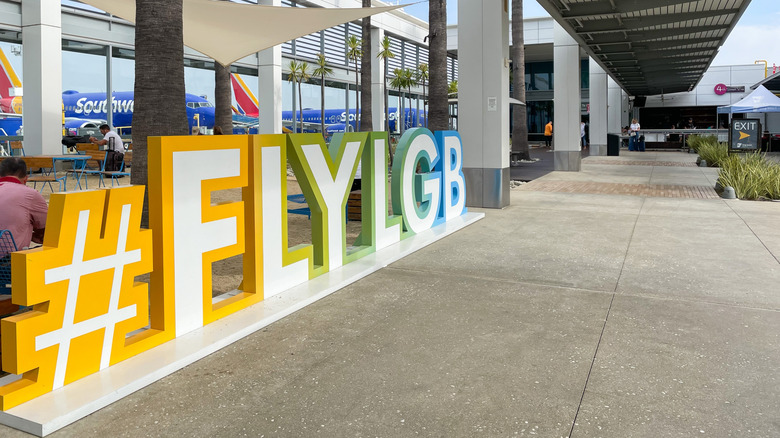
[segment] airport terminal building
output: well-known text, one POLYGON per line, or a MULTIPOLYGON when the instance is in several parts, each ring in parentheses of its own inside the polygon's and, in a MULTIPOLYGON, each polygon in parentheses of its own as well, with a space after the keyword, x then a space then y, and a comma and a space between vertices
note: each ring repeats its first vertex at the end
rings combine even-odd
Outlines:
MULTIPOLYGON (((524 19, 527 115, 530 140, 540 141, 545 123, 555 119, 556 143, 578 145, 580 120, 588 120, 595 154, 605 153, 607 132, 618 132, 636 116, 645 128, 668 128, 692 117, 699 127, 718 127, 724 121, 716 116, 716 107, 737 102, 767 75, 763 65, 711 66, 712 58, 748 4, 740 0, 727 10, 710 1, 694 6, 683 3, 609 6, 605 1, 582 3, 570 10, 559 9, 553 2, 539 1, 553 17, 524 19)), ((46 148, 58 147, 60 111, 42 110, 41 96, 72 92, 111 93, 134 89, 134 29, 132 23, 74 0, 0 0, 0 47, 7 58, 3 64, 15 70, 24 86, 15 87, 11 79, 0 85, 0 92, 12 99, 24 93, 27 125, 47 127, 43 132, 25 131, 28 144, 46 148)), ((459 83, 458 109, 452 109, 452 125, 462 133, 465 144, 500 145, 495 159, 485 161, 483 155, 466 156, 466 173, 474 171, 470 181, 498 181, 499 187, 472 188, 471 193, 507 193, 509 142, 509 67, 510 23, 507 5, 462 1, 458 6, 459 25, 448 27, 448 79, 459 83), (473 168, 467 163, 472 157, 478 161, 473 168), (502 176, 485 173, 498 171, 502 176)), ((287 78, 290 60, 313 63, 321 52, 334 73, 325 80, 325 108, 355 110, 355 62, 347 56, 346 38, 361 35, 360 22, 351 22, 307 35, 232 63, 231 70, 249 87, 266 114, 259 119, 259 132, 279 132, 285 123, 280 113, 297 108, 320 108, 320 79, 312 77, 302 84, 300 93, 287 78)), ((384 114, 382 94, 386 83, 390 93, 389 107, 425 108, 424 83, 402 90, 391 85, 395 69, 413 70, 428 62, 427 23, 398 10, 372 17, 373 114, 384 114), (393 55, 385 64, 377 56, 380 41, 387 35, 393 55)), ((213 59, 185 47, 185 75, 187 92, 210 99, 214 88, 213 59)), ((332 1, 246 0, 241 3, 301 8, 361 7, 358 0, 332 1)), ((579 159, 574 152, 556 148, 558 170, 579 170, 579 159)), ((382 117, 374 117, 375 130, 383 129, 382 117)), ((103 116, 111 123, 110 111, 103 116)), ((375 6, 387 5, 375 0, 375 6)))

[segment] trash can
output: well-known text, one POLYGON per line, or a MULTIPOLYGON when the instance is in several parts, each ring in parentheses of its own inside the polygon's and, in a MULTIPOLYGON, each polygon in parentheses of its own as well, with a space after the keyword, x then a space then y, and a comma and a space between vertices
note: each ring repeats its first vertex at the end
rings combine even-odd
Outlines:
POLYGON ((616 134, 608 134, 607 139, 607 156, 619 156, 620 148, 620 136, 616 134))

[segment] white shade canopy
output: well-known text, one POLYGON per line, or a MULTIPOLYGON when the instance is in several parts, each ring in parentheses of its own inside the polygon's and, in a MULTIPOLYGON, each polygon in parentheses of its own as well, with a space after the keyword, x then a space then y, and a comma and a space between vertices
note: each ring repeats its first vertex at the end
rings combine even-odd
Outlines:
POLYGON ((762 85, 761 85, 748 95, 739 101, 731 105, 719 107, 717 113, 755 113, 780 112, 780 99, 762 85))
MULTIPOLYGON (((206 55, 225 66, 251 54, 300 37, 347 22, 403 7, 402 5, 366 8, 298 8, 240 4, 230 2, 209 0, 183 0, 183 36, 185 45, 206 55)), ((79 0, 85 3, 134 23, 136 6, 134 0, 79 0)))

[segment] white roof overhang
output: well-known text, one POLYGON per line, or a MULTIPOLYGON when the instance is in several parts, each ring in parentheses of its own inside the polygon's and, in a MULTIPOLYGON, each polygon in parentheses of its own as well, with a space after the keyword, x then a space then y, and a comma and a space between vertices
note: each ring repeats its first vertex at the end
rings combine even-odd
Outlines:
POLYGON ((695 87, 711 63, 723 43, 749 4, 749 0, 537 0, 580 44, 629 94, 640 96, 689 91, 695 87))
MULTIPOLYGON (((184 44, 212 58, 224 66, 251 54, 300 37, 347 22, 403 7, 402 5, 366 8, 298 8, 243 4, 222 1, 206 0, 183 0, 183 28, 184 44)), ((82 2, 129 21, 135 23, 135 0, 79 0, 82 2)))

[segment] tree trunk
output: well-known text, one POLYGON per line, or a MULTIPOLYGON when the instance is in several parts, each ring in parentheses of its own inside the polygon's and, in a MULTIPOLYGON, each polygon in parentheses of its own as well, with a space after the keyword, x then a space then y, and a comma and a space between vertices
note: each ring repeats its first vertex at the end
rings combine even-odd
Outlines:
POLYGON ((325 78, 324 73, 321 77, 321 133, 325 139, 326 136, 325 123, 325 78))
MULTIPOLYGON (((297 133, 297 120, 296 109, 297 103, 295 97, 297 80, 293 76, 292 83, 292 124, 291 128, 293 133, 297 133)), ((291 74, 295 74, 292 71, 291 74)))
POLYGON ((301 90, 302 92, 302 82, 303 78, 298 83, 298 89, 299 109, 300 113, 299 120, 299 128, 300 126, 299 132, 302 133, 304 132, 303 129, 304 128, 303 123, 304 122, 303 115, 302 95, 301 90))
POLYGON ((423 122, 425 127, 427 128, 428 126, 428 113, 427 109, 428 103, 428 97, 426 91, 426 86, 424 82, 423 81, 422 87, 423 85, 423 122))
POLYGON ((409 104, 409 109, 408 122, 405 123, 407 123, 409 128, 414 127, 415 127, 415 118, 412 114, 412 106, 413 108, 412 100, 411 87, 409 87, 409 92, 407 96, 409 104))
POLYGON ((355 120, 356 121, 355 130, 356 132, 360 131, 360 118, 359 120, 360 112, 360 87, 358 65, 358 61, 359 60, 355 59, 355 66, 356 86, 355 115, 356 113, 355 120))
MULTIPOLYGON (((512 5, 512 38, 513 44, 511 50, 511 57, 513 65, 513 97, 518 100, 524 103, 526 99, 525 78, 524 42, 523 29, 523 0, 513 0, 512 5)), ((512 150, 520 153, 520 160, 530 160, 530 152, 528 140, 527 109, 525 105, 514 105, 512 115, 512 150)))
POLYGON ((230 67, 224 67, 215 61, 215 127, 220 126, 224 134, 233 134, 232 113, 230 67))
POLYGON ((447 91, 448 84, 447 79, 447 34, 446 27, 447 21, 446 0, 429 0, 429 126, 432 131, 449 130, 449 121, 447 91))
MULTIPOLYGON (((372 102, 372 64, 373 58, 371 49, 372 45, 371 36, 371 21, 369 16, 362 19, 362 48, 361 69, 361 96, 360 131, 373 131, 372 102)), ((371 7, 371 0, 362 0, 362 7, 371 7)))
MULTIPOLYGON (((133 139, 133 169, 131 181, 135 185, 148 185, 147 160, 148 155, 147 136, 180 135, 188 134, 183 60, 184 52, 183 45, 182 0, 173 0, 162 2, 155 0, 136 0, 134 113, 132 133, 133 139)), ((142 221, 142 226, 148 226, 148 198, 145 198, 142 221)))
POLYGON ((405 120, 406 120, 404 104, 403 103, 404 97, 403 93, 399 87, 398 112, 398 116, 396 120, 396 123, 400 134, 403 135, 406 129, 406 125, 405 120))
MULTIPOLYGON (((383 95, 384 100, 385 116, 385 131, 388 132, 390 131, 389 126, 389 91, 387 87, 387 68, 385 68, 385 83, 383 88, 384 92, 384 97, 383 95)), ((386 59, 385 62, 386 64, 386 59)))

